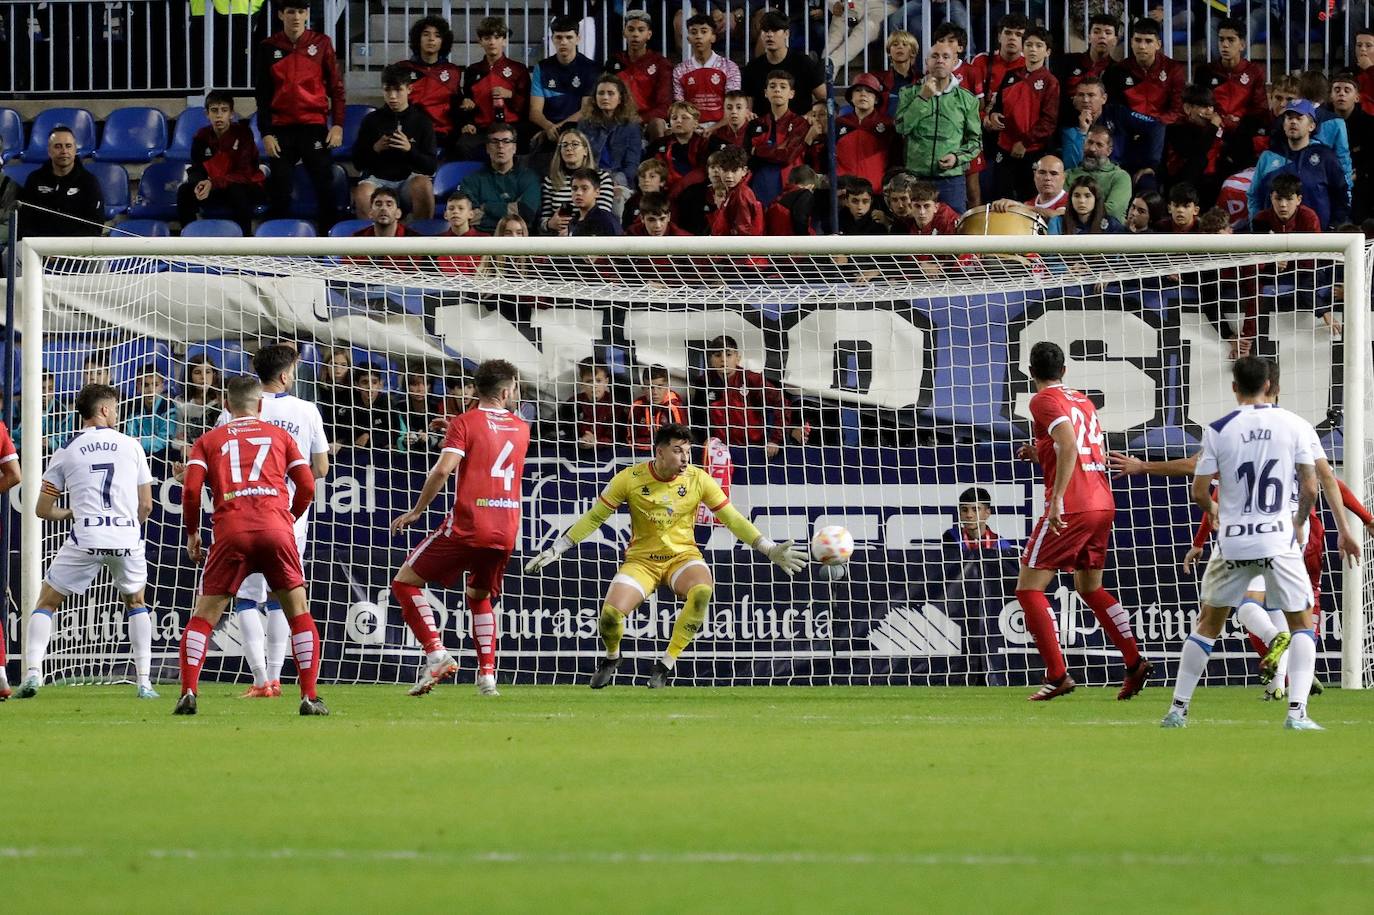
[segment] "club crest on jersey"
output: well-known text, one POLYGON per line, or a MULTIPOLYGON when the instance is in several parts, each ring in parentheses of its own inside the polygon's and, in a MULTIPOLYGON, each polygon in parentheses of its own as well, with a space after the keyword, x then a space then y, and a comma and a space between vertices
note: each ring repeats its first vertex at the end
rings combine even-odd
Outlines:
POLYGON ((581 84, 580 76, 575 75, 571 81, 571 86, 574 88, 579 88, 581 84))
POLYGON ((1130 76, 1127 76, 1124 81, 1125 85, 1129 87, 1135 85, 1134 77, 1130 76))
POLYGON ((678 497, 685 497, 687 493, 686 485, 680 485, 677 490, 678 497))
POLYGON ((710 78, 711 83, 714 85, 719 85, 721 81, 721 77, 719 73, 713 73, 710 78))
POLYGON ((657 69, 657 64, 650 64, 646 69, 646 74, 650 76, 656 75, 657 69))
POLYGON ((1081 67, 1073 69, 1072 74, 1074 76, 1078 76, 1082 75, 1083 71, 1081 67))
POLYGON ((1159 81, 1163 82, 1167 81, 1167 77, 1168 75, 1166 71, 1161 71, 1158 76, 1159 81))
POLYGON ((1240 85, 1246 85, 1250 82, 1250 78, 1248 73, 1242 73, 1239 78, 1240 85))
POLYGON ((1043 91, 1045 84, 1044 79, 1034 81, 1033 88, 1037 91, 1043 91))
POLYGON ((274 60, 280 60, 284 56, 284 52, 280 49, 274 50, 274 60))
POLYGON ((1309 163, 1314 166, 1320 163, 1320 156, 1314 152, 1309 158, 1309 163))
POLYGON ((874 128, 876 133, 881 133, 885 132, 885 124, 879 123, 874 128))
POLYGON ((313 44, 307 47, 307 54, 312 57, 317 56, 318 50, 316 45, 313 44))
POLYGON ((451 74, 446 70, 440 72, 439 76, 439 80, 444 83, 448 82, 451 78, 451 74))
POLYGON ((647 485, 641 487, 640 494, 646 497, 650 495, 650 491, 647 485))
POLYGON ((504 78, 510 78, 513 74, 512 70, 508 65, 502 69, 501 74, 504 78))

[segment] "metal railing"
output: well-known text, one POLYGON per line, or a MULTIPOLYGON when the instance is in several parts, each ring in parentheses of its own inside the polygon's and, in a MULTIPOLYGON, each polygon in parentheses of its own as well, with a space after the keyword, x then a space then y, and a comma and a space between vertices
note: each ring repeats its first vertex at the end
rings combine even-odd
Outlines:
MULTIPOLYGON (((209 15, 193 15, 188 0, 0 0, 0 94, 37 96, 199 94, 208 86, 250 90, 257 44, 278 25, 269 3, 254 14, 222 15, 206 0, 209 15)), ((885 39, 899 27, 916 35, 923 55, 936 28, 947 19, 965 27, 971 35, 967 56, 996 47, 996 19, 1009 10, 1049 24, 1060 55, 1084 49, 1089 16, 1104 9, 1124 19, 1118 54, 1129 49, 1131 16, 1151 10, 1166 26, 1166 46, 1191 72, 1214 52, 1219 11, 1192 0, 773 0, 772 6, 791 18, 793 45, 835 62, 838 82, 860 71, 885 68, 885 39)), ((508 56, 532 64, 547 55, 547 25, 556 12, 584 17, 583 50, 596 60, 621 47, 623 17, 612 0, 477 0, 470 2, 407 0, 312 0, 311 26, 332 36, 346 70, 373 70, 409 56, 409 25, 425 14, 448 18, 455 34, 452 61, 462 66, 481 57, 475 27, 486 16, 502 17, 510 30, 508 56)), ((1249 25, 1251 56, 1274 73, 1313 68, 1331 71, 1348 63, 1355 30, 1374 19, 1374 0, 1236 0, 1229 13, 1249 25)), ((718 25, 717 51, 742 63, 760 52, 758 23, 764 4, 734 0, 711 0, 708 5, 718 25)), ((671 57, 680 57, 685 46, 685 0, 624 0, 623 8, 648 10, 654 24, 653 47, 671 57)))

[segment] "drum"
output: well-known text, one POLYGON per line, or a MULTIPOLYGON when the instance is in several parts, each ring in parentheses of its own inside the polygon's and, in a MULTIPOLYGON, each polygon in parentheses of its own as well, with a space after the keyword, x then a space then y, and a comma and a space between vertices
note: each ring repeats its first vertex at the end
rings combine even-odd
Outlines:
POLYGON ((957 222, 958 235, 1011 236, 1047 235, 1047 226, 1045 220, 1035 209, 1017 202, 1008 202, 1005 211, 994 211, 991 205, 985 205, 966 211, 957 222))

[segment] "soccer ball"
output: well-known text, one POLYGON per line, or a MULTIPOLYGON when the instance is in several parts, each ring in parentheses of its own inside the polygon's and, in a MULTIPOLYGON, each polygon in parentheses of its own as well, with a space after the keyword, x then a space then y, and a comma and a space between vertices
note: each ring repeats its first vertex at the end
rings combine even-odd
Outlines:
POLYGON ((854 550, 854 541, 850 532, 842 526, 834 525, 822 528, 816 533, 811 542, 812 555, 816 561, 826 566, 839 566, 848 562, 854 550))

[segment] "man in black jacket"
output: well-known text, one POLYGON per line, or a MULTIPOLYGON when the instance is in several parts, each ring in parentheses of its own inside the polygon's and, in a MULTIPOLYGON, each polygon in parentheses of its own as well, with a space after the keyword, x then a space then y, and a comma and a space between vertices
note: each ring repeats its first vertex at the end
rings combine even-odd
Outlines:
POLYGON ((382 81, 385 106, 370 113, 363 119, 353 149, 353 162, 363 175, 353 194, 358 218, 369 218, 372 193, 379 187, 386 187, 396 192, 403 206, 407 206, 414 219, 429 219, 434 213, 433 177, 437 164, 436 140, 432 120, 422 108, 409 104, 410 83, 407 71, 401 66, 393 64, 382 69, 382 81))
POLYGON ((47 236, 68 237, 103 235, 105 219, 103 197, 98 180, 82 166, 77 156, 77 143, 73 132, 65 126, 58 126, 49 135, 48 146, 49 162, 30 175, 20 195, 20 201, 31 206, 21 208, 19 218, 20 235, 34 237, 47 236))

